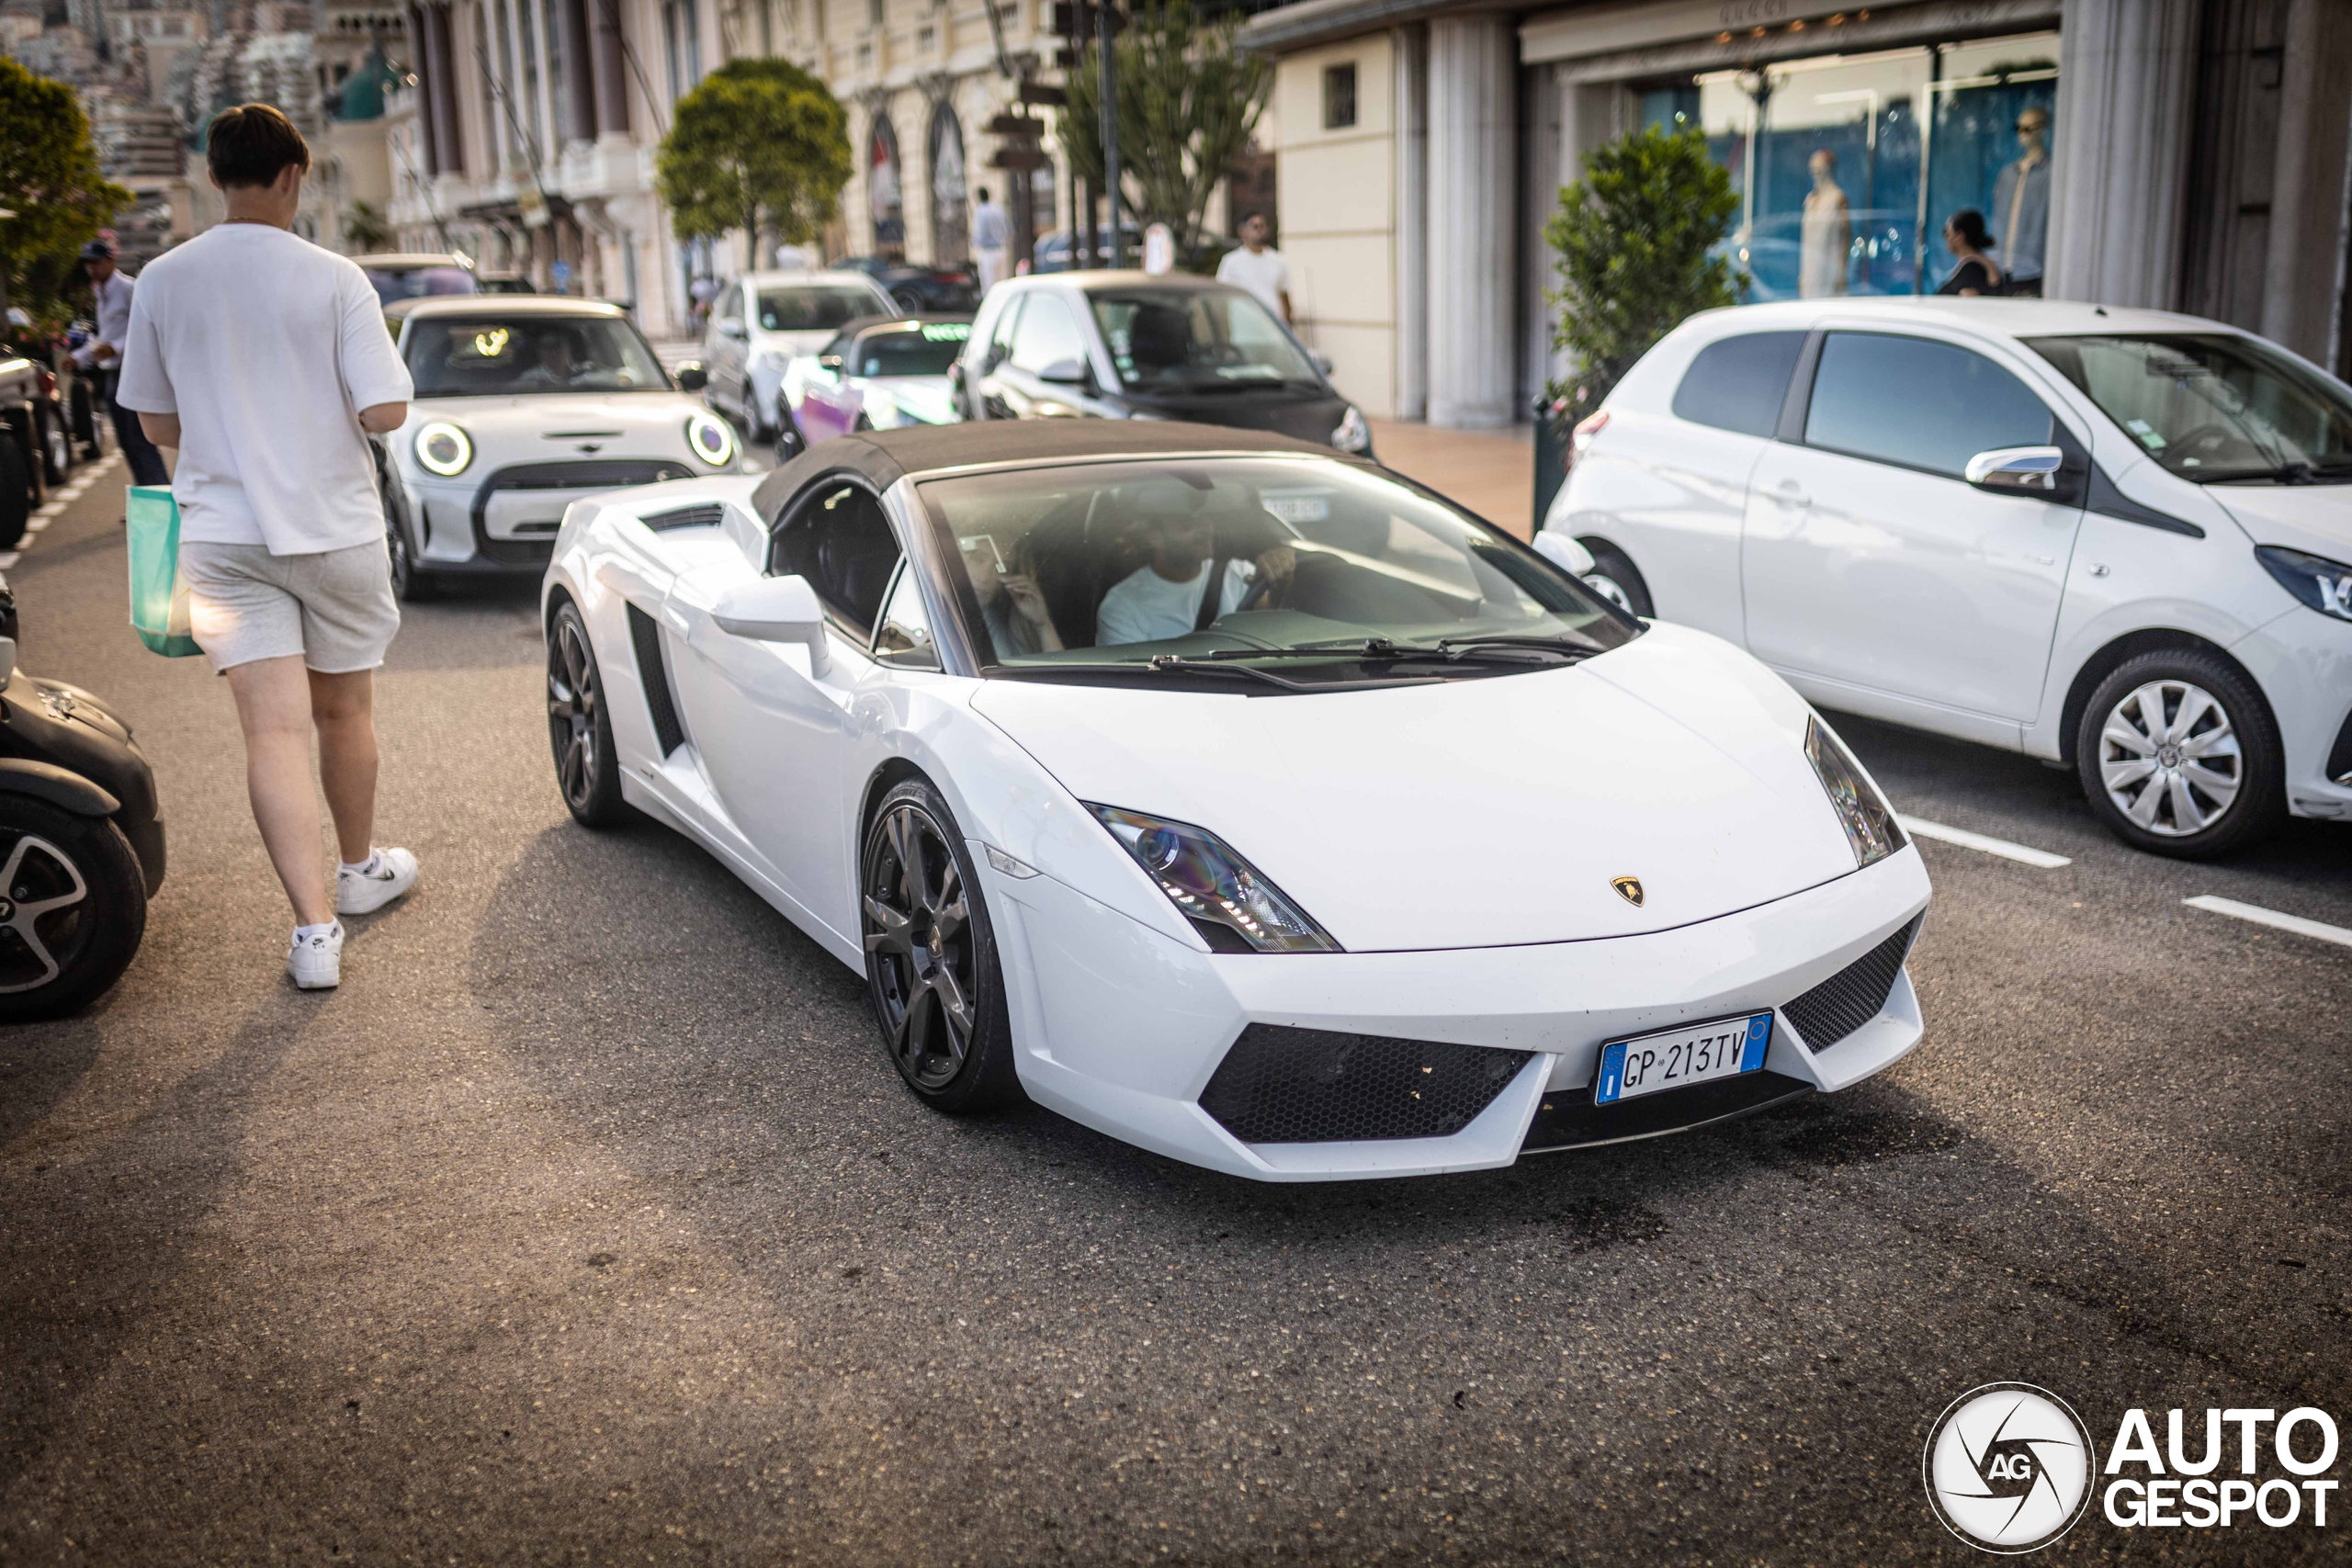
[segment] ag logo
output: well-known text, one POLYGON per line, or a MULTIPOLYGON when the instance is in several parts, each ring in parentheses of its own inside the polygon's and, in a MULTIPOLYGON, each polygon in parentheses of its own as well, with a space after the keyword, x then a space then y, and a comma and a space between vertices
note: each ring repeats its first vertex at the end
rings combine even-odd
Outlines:
POLYGON ((1639 907, 1644 904, 1645 895, 1639 878, 1630 875, 1622 875, 1611 879, 1611 886, 1632 905, 1639 907))
POLYGON ((1927 1492, 1939 1519, 1963 1541, 1989 1552, 2013 1554, 2033 1551, 2052 1543, 2071 1529, 2087 1506, 2095 1456, 2087 1429, 2068 1405, 2043 1389, 2019 1382, 1985 1384, 1960 1397, 1939 1416, 1927 1440, 1923 1466, 1927 1492))

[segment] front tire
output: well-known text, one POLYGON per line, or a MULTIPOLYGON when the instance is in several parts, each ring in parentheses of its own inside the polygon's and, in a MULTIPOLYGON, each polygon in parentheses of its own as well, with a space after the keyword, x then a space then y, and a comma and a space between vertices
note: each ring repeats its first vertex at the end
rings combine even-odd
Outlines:
POLYGON ((861 925, 866 959, 869 998, 886 1051, 910 1089, 933 1110, 956 1115, 992 1109, 1022 1098, 1013 1055, 1001 964, 980 886, 963 838, 944 799, 925 780, 909 779, 890 790, 874 812, 860 863, 861 925))
POLYGON ((37 412, 38 438, 44 476, 49 486, 53 488, 64 485, 69 481, 74 462, 73 446, 61 416, 45 407, 37 412))
POLYGON ((637 815, 623 796, 605 693, 584 620, 577 605, 567 600, 558 609, 548 637, 548 705, 550 739, 559 790, 574 820, 590 829, 607 829, 626 824, 637 815))
POLYGON ((118 980, 140 948, 147 914, 146 884, 134 852, 120 829, 109 818, 79 817, 31 797, 0 794, 0 1022, 23 1022, 62 1016, 85 1006, 118 980))
POLYGON ((1635 617, 1647 618, 1655 616, 1655 605, 1644 578, 1626 555, 1606 540, 1588 537, 1579 540, 1593 557, 1596 569, 1582 580, 1601 596, 1635 617))
POLYGON ((425 603, 439 598, 439 578, 418 565, 396 511, 388 496, 383 503, 387 523, 387 546, 391 582, 395 595, 401 603, 425 603))
POLYGON ((2229 853, 2273 831, 2285 813, 2283 750, 2269 709, 2249 679, 2231 662, 2199 649, 2165 649, 2130 659, 2107 676, 2091 694, 2075 738, 2077 770, 2092 811, 2117 837, 2142 850, 2179 859, 2205 859, 2229 853))

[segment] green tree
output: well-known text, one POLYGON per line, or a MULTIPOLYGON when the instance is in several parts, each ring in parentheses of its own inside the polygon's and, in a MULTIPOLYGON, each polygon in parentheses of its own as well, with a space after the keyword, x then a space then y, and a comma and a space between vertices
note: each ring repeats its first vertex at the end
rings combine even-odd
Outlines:
MULTIPOLYGON (((1165 0, 1164 5, 1138 7, 1114 43, 1123 198, 1139 223, 1165 222, 1173 232, 1180 257, 1195 253, 1210 197, 1257 127, 1274 73, 1271 60, 1234 49, 1238 14, 1204 24, 1187 0, 1165 0)), ((1100 140, 1100 43, 1091 46, 1068 76, 1069 105, 1058 118, 1057 136, 1075 177, 1101 189, 1104 165, 1100 140)))
POLYGON ((0 209, 14 214, 0 220, 0 280, 6 280, 6 302, 23 306, 38 319, 52 319, 63 313, 59 291, 74 276, 74 253, 133 197, 131 192, 103 178, 86 119, 71 86, 36 75, 14 61, 0 56, 0 209))
POLYGON ((1566 352, 1569 374, 1546 390, 1556 419, 1572 423, 1594 411, 1640 356, 1688 316, 1700 310, 1736 304, 1751 280, 1715 251, 1739 207, 1727 173, 1711 158, 1699 130, 1669 135, 1651 127, 1606 144, 1585 158, 1582 181, 1564 187, 1544 235, 1556 258, 1559 286, 1547 296, 1560 312, 1553 346, 1566 352))
POLYGON ((390 250, 394 241, 393 231, 381 209, 374 204, 362 200, 354 200, 343 217, 344 238, 361 254, 390 250))
POLYGON ((713 238, 740 228, 754 240, 802 244, 818 239, 853 171, 845 111, 823 83, 786 61, 768 57, 735 60, 713 72, 676 104, 673 127, 661 145, 656 170, 662 197, 672 208, 673 231, 683 239, 713 238))

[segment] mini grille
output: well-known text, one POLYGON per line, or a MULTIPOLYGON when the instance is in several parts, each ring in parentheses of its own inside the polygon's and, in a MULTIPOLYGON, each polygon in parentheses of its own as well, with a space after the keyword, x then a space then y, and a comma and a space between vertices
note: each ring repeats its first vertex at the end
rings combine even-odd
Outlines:
POLYGON ((1921 915, 1834 976, 1784 1006, 1781 1010, 1812 1051, 1818 1053, 1832 1047, 1875 1017, 1882 1010, 1925 915, 1921 915))
POLYGON ((1251 1144, 1448 1137, 1469 1124, 1521 1071, 1531 1053, 1261 1024, 1252 1024, 1236 1040, 1199 1100, 1202 1107, 1243 1142, 1251 1144))
POLYGON ((648 529, 658 532, 691 527, 718 526, 722 523, 725 510, 723 504, 713 502, 679 507, 645 517, 641 520, 648 529))

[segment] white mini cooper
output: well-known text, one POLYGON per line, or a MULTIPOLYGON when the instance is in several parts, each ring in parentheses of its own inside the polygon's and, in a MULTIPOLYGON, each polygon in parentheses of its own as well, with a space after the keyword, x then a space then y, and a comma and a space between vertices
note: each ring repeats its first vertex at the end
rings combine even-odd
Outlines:
POLYGON ((612 304, 560 298, 478 295, 400 300, 385 312, 416 389, 405 424, 380 445, 379 466, 396 591, 407 601, 429 597, 444 577, 462 573, 543 573, 567 506, 577 498, 622 487, 734 471, 741 457, 732 427, 689 395, 703 385, 698 366, 682 366, 674 381, 622 310, 612 304))

